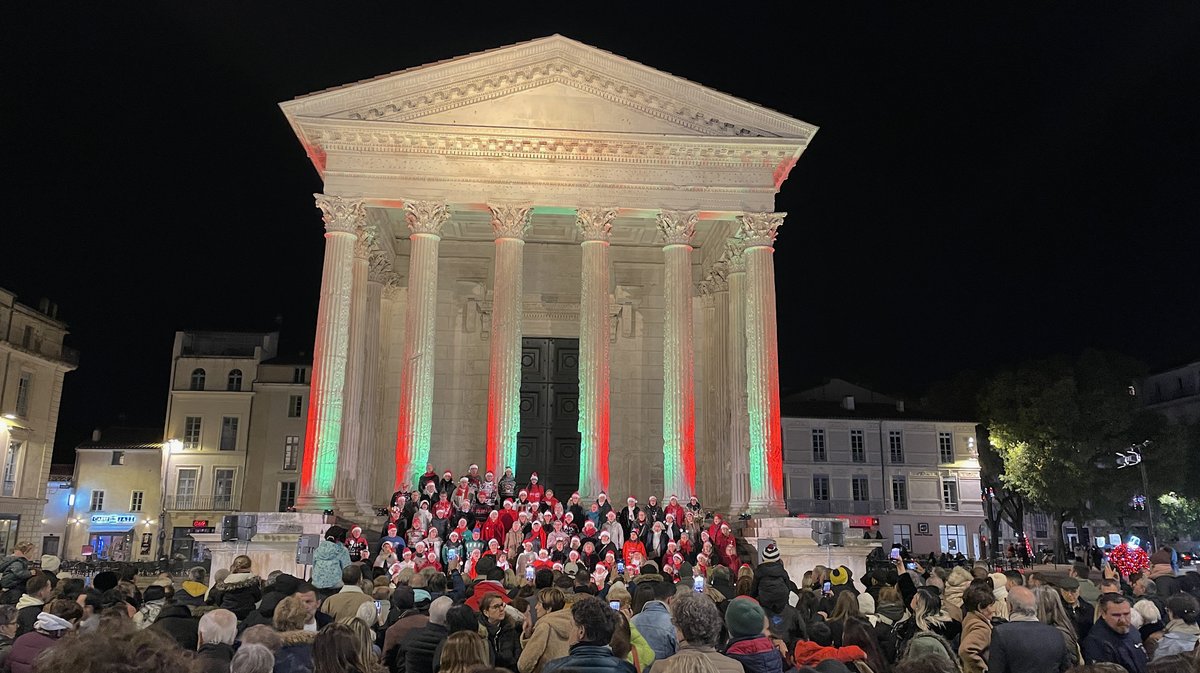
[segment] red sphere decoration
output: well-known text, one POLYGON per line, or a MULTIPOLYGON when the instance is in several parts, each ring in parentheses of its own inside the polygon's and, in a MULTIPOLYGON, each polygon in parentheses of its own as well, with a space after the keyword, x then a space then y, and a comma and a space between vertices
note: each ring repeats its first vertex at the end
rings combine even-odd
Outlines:
POLYGON ((1109 561, 1123 576, 1127 576, 1134 572, 1144 571, 1150 567, 1149 555, 1142 547, 1138 546, 1131 547, 1125 543, 1113 548, 1109 555, 1109 561))

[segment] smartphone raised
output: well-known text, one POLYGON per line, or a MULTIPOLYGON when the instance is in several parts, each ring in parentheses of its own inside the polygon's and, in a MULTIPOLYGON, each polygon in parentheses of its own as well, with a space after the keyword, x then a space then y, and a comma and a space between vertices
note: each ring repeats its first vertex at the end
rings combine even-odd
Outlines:
POLYGON ((614 611, 619 611, 621 606, 619 601, 609 601, 609 607, 614 611))
POLYGON ((907 562, 906 564, 905 562, 905 567, 909 570, 915 570, 917 565, 915 562, 907 562))
POLYGON ((827 593, 831 592, 832 585, 830 581, 825 581, 822 588, 823 592, 827 593))
POLYGON ((525 580, 533 580, 535 576, 535 568, 531 565, 527 565, 525 572, 525 580))
POLYGON ((699 575, 694 578, 693 583, 693 590, 696 592, 704 592, 706 585, 706 580, 703 575, 699 575))
POLYGON ((618 574, 624 574, 625 570, 625 565, 622 561, 618 561, 616 565, 616 570, 618 574))

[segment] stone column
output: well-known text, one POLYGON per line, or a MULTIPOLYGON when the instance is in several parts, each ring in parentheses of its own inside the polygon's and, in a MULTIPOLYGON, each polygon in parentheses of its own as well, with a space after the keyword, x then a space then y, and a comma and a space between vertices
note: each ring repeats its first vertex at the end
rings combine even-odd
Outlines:
POLYGON ((489 381, 487 437, 487 467, 501 476, 507 466, 516 469, 516 442, 520 421, 520 402, 523 295, 523 257, 524 237, 530 225, 530 207, 521 205, 489 205, 495 238, 495 252, 489 381))
POLYGON ((694 353, 692 327, 692 299, 691 242, 694 236, 698 213, 694 211, 660 211, 657 226, 664 240, 664 272, 663 419, 664 501, 675 495, 684 503, 695 492, 694 353))
POLYGON ((727 352, 730 419, 728 430, 731 464, 731 513, 745 513, 749 502, 749 419, 747 407, 745 269, 744 249, 741 240, 735 239, 728 244, 724 258, 728 265, 727 283, 728 289, 728 320, 729 338, 727 342, 727 352))
POLYGON ((701 462, 708 467, 698 476, 698 489, 703 485, 703 503, 708 507, 728 511, 730 490, 729 476, 732 463, 729 435, 730 424, 728 343, 729 339, 729 292, 726 278, 728 267, 724 260, 718 260, 712 266, 702 286, 712 309, 706 308, 705 324, 703 329, 705 342, 704 363, 706 374, 705 443, 712 458, 701 462))
POLYGON ((431 443, 438 279, 438 251, 442 226, 450 218, 446 203, 436 202, 406 201, 406 222, 410 230, 410 242, 404 356, 399 408, 396 453, 396 488, 414 489, 417 475, 422 474, 428 461, 431 443))
POLYGON ((353 256, 357 230, 365 219, 365 207, 362 201, 316 193, 316 206, 321 209, 326 229, 326 242, 313 357, 313 367, 302 479, 302 493, 299 504, 302 509, 319 511, 332 507, 343 415, 343 392, 349 343, 353 256))
POLYGON ((609 302, 610 278, 609 242, 612 222, 617 212, 614 208, 584 208, 577 211, 577 226, 582 237, 581 295, 580 314, 579 418, 578 425, 581 437, 579 492, 586 502, 602 491, 607 491, 609 486, 608 458, 610 431, 610 359, 611 355, 609 302))
POLYGON ((398 476, 403 472, 395 460, 395 448, 397 444, 398 403, 390 409, 397 411, 395 416, 388 412, 389 390, 393 384, 398 389, 402 380, 402 367, 392 370, 392 349, 397 349, 399 355, 403 355, 403 345, 394 341, 394 325, 405 320, 406 315, 400 315, 399 303, 406 292, 401 277, 394 271, 387 274, 382 289, 381 324, 380 332, 382 336, 381 369, 378 379, 379 397, 379 422, 377 428, 377 444, 378 448, 376 484, 379 489, 391 493, 398 482, 398 476))
POLYGON ((345 379, 343 386, 344 411, 337 466, 338 476, 334 486, 335 505, 340 514, 357 511, 356 499, 357 483, 364 473, 360 472, 362 448, 364 433, 360 422, 363 399, 363 374, 365 362, 365 354, 368 254, 375 235, 370 227, 359 227, 353 250, 352 281, 350 312, 349 316, 350 330, 345 379))
POLYGON ((370 252, 368 263, 364 326, 364 366, 362 372, 362 399, 359 418, 361 451, 356 469, 359 477, 356 483, 355 499, 360 514, 373 515, 375 507, 385 501, 388 494, 378 497, 375 491, 379 444, 378 432, 382 407, 381 372, 384 365, 381 330, 383 326, 381 312, 383 300, 383 289, 391 268, 390 255, 376 245, 370 252))
POLYGON ((783 478, 778 367, 778 352, 773 254, 773 241, 786 213, 748 213, 741 217, 742 224, 738 234, 745 246, 746 282, 746 333, 747 401, 750 423, 750 509, 757 513, 769 515, 785 515, 787 511, 783 497, 782 482, 783 478))

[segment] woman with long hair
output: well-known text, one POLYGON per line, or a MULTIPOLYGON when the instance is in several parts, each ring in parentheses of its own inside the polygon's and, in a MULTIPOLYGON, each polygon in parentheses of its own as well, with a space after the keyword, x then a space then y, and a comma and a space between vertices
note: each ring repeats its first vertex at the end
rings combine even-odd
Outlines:
POLYGON ((477 631, 470 631, 466 630, 453 633, 447 638, 441 652, 440 669, 441 673, 467 673, 477 666, 489 667, 489 648, 487 644, 477 631))
POLYGON ((851 619, 862 618, 856 594, 850 591, 841 591, 838 595, 833 609, 826 620, 831 632, 833 647, 839 647, 843 645, 842 634, 845 623, 851 619))
POLYGON ((364 643, 361 630, 349 625, 334 623, 323 627, 313 642, 313 673, 380 673, 383 669, 376 660, 368 642, 364 643))
POLYGON ((1083 663, 1077 632, 1073 620, 1068 614, 1058 591, 1051 586, 1038 586, 1033 591, 1037 599, 1037 617, 1040 622, 1055 627, 1063 636, 1067 652, 1073 665, 1078 665, 1083 663))
POLYGON ((867 656, 866 661, 873 673, 888 673, 888 659, 881 647, 873 628, 866 620, 851 618, 844 623, 842 630, 842 641, 845 646, 856 646, 863 650, 867 656))
POLYGON ((957 638, 961 630, 960 624, 952 619, 943 609, 941 600, 937 592, 925 586, 917 589, 910 603, 911 612, 895 625, 894 630, 897 642, 897 651, 904 649, 903 645, 919 632, 931 632, 950 642, 957 638))

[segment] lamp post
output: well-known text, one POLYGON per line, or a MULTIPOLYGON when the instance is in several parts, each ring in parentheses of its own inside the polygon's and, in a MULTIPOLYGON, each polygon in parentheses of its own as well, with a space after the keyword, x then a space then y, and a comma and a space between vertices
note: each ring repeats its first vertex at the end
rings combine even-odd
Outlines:
POLYGON ((1149 523, 1151 543, 1154 551, 1158 551, 1157 538, 1154 517, 1154 499, 1149 492, 1148 477, 1143 459, 1143 451, 1151 444, 1151 440, 1145 440, 1142 442, 1131 446, 1124 452, 1117 452, 1117 463, 1119 469, 1136 465, 1139 469, 1143 487, 1143 491, 1149 523))

